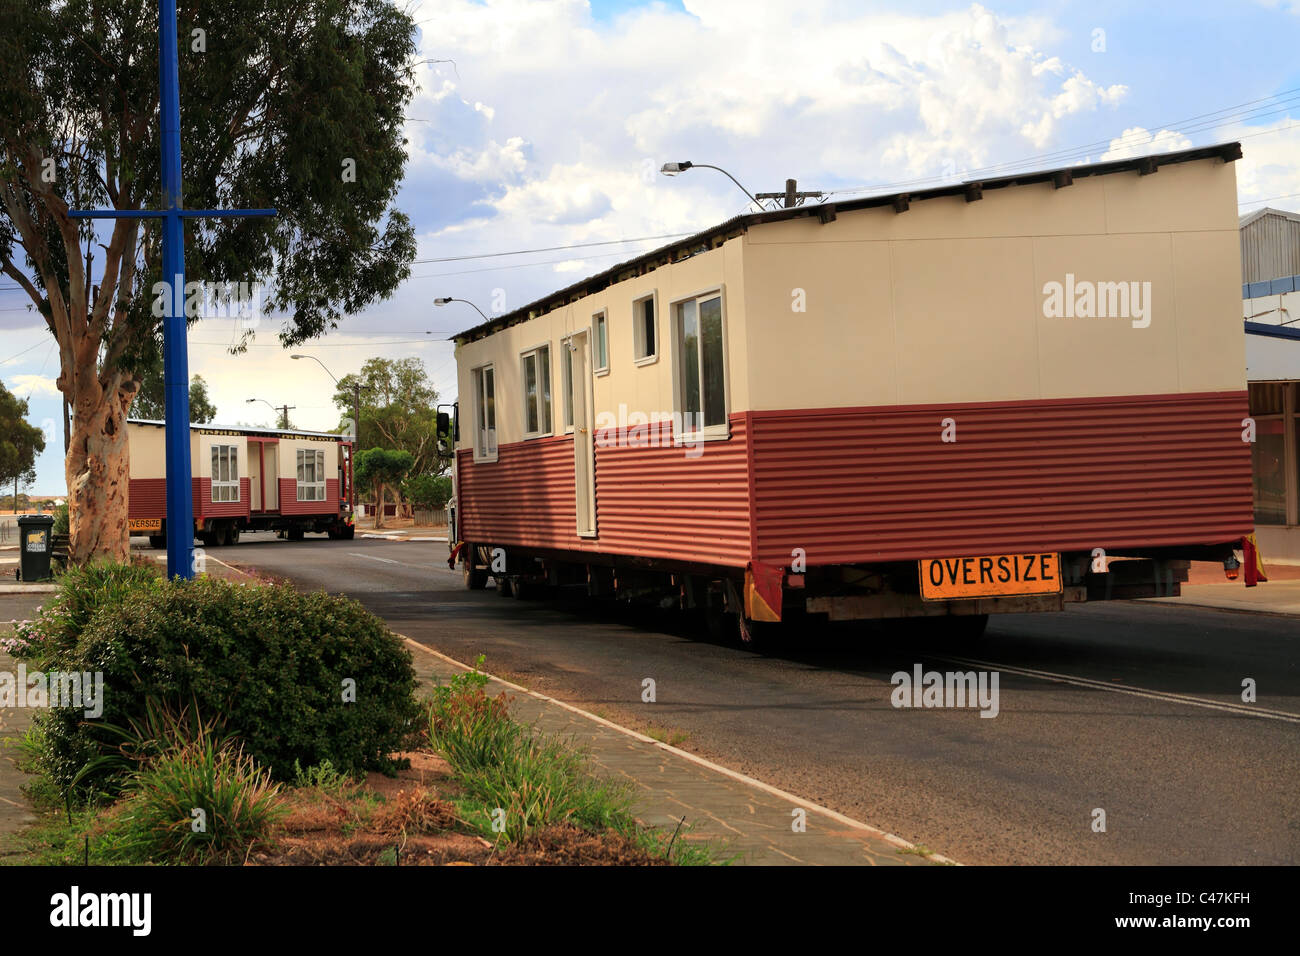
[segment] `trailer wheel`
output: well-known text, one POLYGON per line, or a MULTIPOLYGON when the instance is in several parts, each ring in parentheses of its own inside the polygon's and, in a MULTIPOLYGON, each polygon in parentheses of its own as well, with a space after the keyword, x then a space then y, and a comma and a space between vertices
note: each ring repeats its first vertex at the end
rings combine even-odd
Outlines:
POLYGON ((227 545, 233 545, 238 544, 241 534, 241 530, 237 524, 233 524, 229 527, 226 542, 227 545))
POLYGON ((488 576, 486 571, 479 569, 475 569, 465 568, 464 575, 465 587, 470 590, 481 590, 485 588, 488 576))
POLYGON ((161 549, 166 547, 166 539, 164 535, 149 535, 149 544, 152 549, 161 549))
POLYGON ((534 588, 533 583, 528 581, 522 576, 517 576, 511 579, 511 594, 517 600, 522 600, 527 599, 533 596, 534 588))
POLYGON ((289 528, 286 533, 287 540, 292 541, 300 541, 304 540, 305 533, 303 529, 299 528, 289 528))
POLYGON ((497 575, 495 578, 495 585, 498 594, 505 597, 511 596, 512 592, 511 583, 508 577, 504 575, 497 575))

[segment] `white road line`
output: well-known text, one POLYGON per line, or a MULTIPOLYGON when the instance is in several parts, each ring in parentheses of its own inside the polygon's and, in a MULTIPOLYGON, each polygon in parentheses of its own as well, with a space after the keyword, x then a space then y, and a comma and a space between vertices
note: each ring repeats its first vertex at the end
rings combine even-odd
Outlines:
POLYGON ((355 552, 349 552, 349 556, 354 556, 384 563, 401 565, 403 563, 396 560, 355 552))
POLYGON ((1124 687, 1102 681, 1025 668, 1002 665, 997 663, 956 657, 940 656, 938 660, 944 660, 967 666, 973 666, 1060 683, 1064 683, 1087 688, 1228 712, 1253 717, 1278 720, 1285 722, 1300 723, 1300 714, 1243 704, 1232 704, 1176 693, 1137 687, 1124 687))
MULTIPOLYGON (((837 823, 870 833, 902 849, 916 850, 915 844, 882 830, 738 772, 615 723, 560 700, 536 692, 484 671, 479 672, 512 689, 544 702, 552 703, 568 711, 644 743, 650 744, 684 759, 831 819, 837 823)), ((474 668, 399 633, 403 640, 413 647, 443 660, 466 671, 470 671, 474 668)), ((936 853, 928 853, 924 858, 938 863, 960 865, 951 859, 936 853)))

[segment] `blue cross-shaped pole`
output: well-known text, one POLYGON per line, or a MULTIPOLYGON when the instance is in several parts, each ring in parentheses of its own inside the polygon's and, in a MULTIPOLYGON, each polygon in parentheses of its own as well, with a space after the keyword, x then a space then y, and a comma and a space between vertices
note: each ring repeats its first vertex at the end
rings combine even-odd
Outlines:
POLYGON ((189 579, 194 576, 193 553, 194 526, 191 476, 189 386, 187 347, 187 323, 184 311, 184 218, 276 216, 276 209, 224 210, 186 210, 182 208, 179 91, 176 0, 159 0, 159 46, 162 210, 83 210, 69 212, 72 218, 99 219, 136 218, 161 219, 163 231, 162 273, 171 291, 164 323, 164 364, 166 467, 166 531, 168 576, 189 579))

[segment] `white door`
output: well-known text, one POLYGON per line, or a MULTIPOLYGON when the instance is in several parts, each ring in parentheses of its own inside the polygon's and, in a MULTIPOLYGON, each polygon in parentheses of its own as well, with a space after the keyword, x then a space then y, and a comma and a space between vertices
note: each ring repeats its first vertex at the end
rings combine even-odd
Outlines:
POLYGON ((586 331, 576 333, 564 342, 564 383, 566 406, 566 424, 572 424, 574 438, 576 529, 579 536, 594 536, 596 532, 594 469, 594 437, 592 423, 591 379, 588 349, 588 335, 586 331))

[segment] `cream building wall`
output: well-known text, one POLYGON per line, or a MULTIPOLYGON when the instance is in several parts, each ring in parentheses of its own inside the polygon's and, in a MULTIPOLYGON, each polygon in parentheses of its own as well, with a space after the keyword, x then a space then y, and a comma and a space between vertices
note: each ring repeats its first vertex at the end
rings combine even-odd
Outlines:
POLYGON ((1244 344, 1240 325, 1240 282, 1234 165, 1211 159, 1163 167, 1151 175, 1123 172, 1077 180, 1069 187, 1035 184, 987 191, 976 203, 953 197, 916 201, 902 214, 889 207, 841 213, 832 224, 804 218, 752 228, 744 239, 748 393, 755 409, 942 403, 1234 390, 1245 388, 1244 344), (1090 282, 1151 282, 1150 326, 1139 329, 1123 318, 1048 318, 1043 313, 1045 283, 1066 281, 1066 273, 1090 282), (806 296, 806 313, 792 310, 797 288, 806 296))

